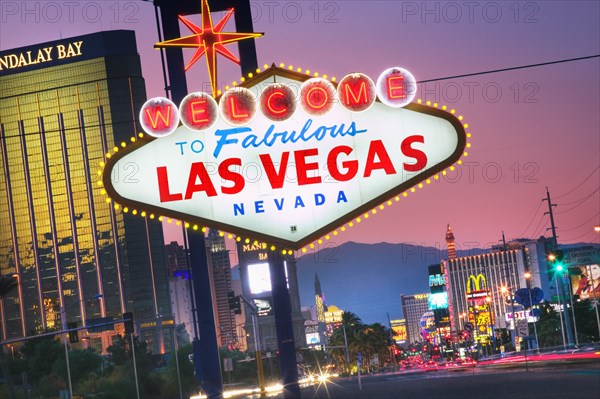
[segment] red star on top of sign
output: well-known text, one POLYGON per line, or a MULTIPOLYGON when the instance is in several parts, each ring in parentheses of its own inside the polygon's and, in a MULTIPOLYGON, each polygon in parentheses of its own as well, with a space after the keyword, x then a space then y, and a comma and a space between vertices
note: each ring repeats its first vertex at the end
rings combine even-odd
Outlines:
POLYGON ((240 60, 224 46, 227 44, 250 38, 260 37, 264 33, 253 33, 221 32, 233 13, 235 9, 230 9, 223 19, 217 25, 213 25, 208 4, 208 0, 201 0, 202 27, 199 27, 184 17, 179 15, 179 19, 195 34, 179 38, 161 42, 155 44, 155 48, 175 47, 190 48, 196 48, 196 52, 185 67, 185 72, 199 59, 206 54, 206 59, 213 95, 216 98, 217 75, 216 66, 217 62, 216 57, 217 52, 235 63, 239 64, 240 60))

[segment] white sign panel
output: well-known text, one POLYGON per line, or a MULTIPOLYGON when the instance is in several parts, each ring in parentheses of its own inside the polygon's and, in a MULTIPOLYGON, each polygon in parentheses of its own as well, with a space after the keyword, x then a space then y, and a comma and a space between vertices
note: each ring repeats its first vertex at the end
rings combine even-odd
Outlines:
MULTIPOLYGON (((219 116, 207 130, 195 131, 183 125, 164 137, 143 139, 115 155, 108 163, 107 169, 112 172, 112 180, 105 171, 104 184, 110 196, 119 203, 193 223, 212 226, 242 235, 297 247, 303 246, 456 162, 463 153, 466 137, 462 124, 453 115, 434 108, 411 104, 403 108, 394 108, 377 101, 364 112, 352 112, 336 101, 325 114, 316 116, 299 105, 288 119, 276 122, 258 111, 249 124, 235 127, 219 116)), ((255 81, 246 87, 258 98, 265 87, 275 81, 296 90, 300 87, 299 78, 290 73, 279 77, 274 71, 268 79, 255 81)))

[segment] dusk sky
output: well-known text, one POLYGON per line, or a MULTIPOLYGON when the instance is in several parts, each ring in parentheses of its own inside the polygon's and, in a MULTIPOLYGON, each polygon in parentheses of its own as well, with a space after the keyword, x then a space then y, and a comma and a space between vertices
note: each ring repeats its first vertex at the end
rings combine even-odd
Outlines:
MULTIPOLYGON (((600 242, 600 235, 592 229, 600 223, 600 57, 586 60, 479 76, 446 80, 420 85, 417 97, 454 108, 470 126, 472 149, 457 170, 429 185, 335 238, 337 242, 406 242, 442 247, 447 222, 452 225, 459 249, 471 246, 485 247, 498 242, 504 229, 507 238, 538 237, 549 227, 546 204, 541 202, 547 185, 557 206, 555 215, 559 243, 600 242)), ((400 66, 410 70, 418 81, 457 75, 600 54, 600 1, 484 2, 332 1, 252 1, 254 29, 266 35, 256 40, 259 65, 282 62, 339 78, 351 72, 362 72, 375 79, 387 67, 400 66)), ((0 50, 105 30, 118 29, 136 30, 148 97, 164 95, 159 52, 152 47, 158 40, 152 3, 137 1, 56 2, 0 2, 0 50)), ((202 59, 187 73, 190 92, 206 86, 208 79, 205 63, 202 59)), ((239 68, 224 58, 219 58, 219 78, 223 85, 239 79, 239 68)), ((179 239, 179 230, 169 226, 165 240, 179 239)), ((218 21, 225 13, 213 13, 213 20, 218 21)), ((194 50, 184 50, 186 61, 194 50)), ((200 16, 191 16, 190 20, 200 23, 200 16)), ((181 26, 182 35, 189 34, 188 28, 181 26)), ((237 54, 236 45, 227 46, 237 54)), ((231 21, 226 30, 235 30, 231 21)))

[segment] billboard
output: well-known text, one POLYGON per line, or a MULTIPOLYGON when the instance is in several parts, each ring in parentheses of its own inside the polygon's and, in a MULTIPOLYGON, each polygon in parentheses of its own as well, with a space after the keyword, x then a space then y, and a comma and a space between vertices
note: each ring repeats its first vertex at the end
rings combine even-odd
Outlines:
MULTIPOLYGON (((269 266, 270 265, 266 262, 262 263, 249 264, 247 267, 248 275, 248 281, 251 294, 256 295, 264 293, 271 292, 271 282, 269 266)), ((288 275, 287 266, 287 262, 284 261, 284 266, 285 270, 286 280, 287 282, 288 275)), ((289 281, 288 283, 288 289, 289 287, 289 281)))
POLYGON ((329 306, 326 312, 324 312, 325 323, 330 324, 341 323, 344 311, 332 305, 333 306, 329 306))
POLYGON ((429 277, 429 285, 431 293, 439 293, 443 292, 446 286, 445 276, 443 272, 442 265, 440 264, 435 264, 428 267, 429 277))
POLYGON ((272 297, 265 297, 263 298, 253 298, 253 303, 257 313, 257 317, 268 316, 273 315, 273 310, 272 297))
POLYGON ((406 342, 407 338, 407 332, 405 319, 400 319, 396 320, 391 320, 392 339, 399 344, 406 342))
POLYGON ((110 203, 115 202, 117 208, 153 217, 183 220, 192 228, 211 226, 246 237, 298 249, 335 230, 369 215, 399 199, 398 194, 407 195, 416 184, 421 188, 465 154, 467 134, 461 116, 455 116, 436 103, 429 106, 410 102, 417 84, 409 72, 399 67, 385 69, 375 82, 364 74, 350 74, 336 82, 273 66, 257 73, 214 99, 206 93, 192 93, 177 106, 165 98, 152 98, 141 108, 140 119, 147 133, 132 138, 132 143, 121 142, 101 165, 102 182, 110 203))
POLYGON ((569 272, 571 280, 572 292, 573 295, 577 295, 581 299, 600 299, 600 264, 592 264, 588 265, 569 267, 569 272))
POLYGON ((428 310, 447 309, 448 307, 448 296, 447 292, 443 292, 439 293, 434 293, 429 295, 428 298, 428 310))

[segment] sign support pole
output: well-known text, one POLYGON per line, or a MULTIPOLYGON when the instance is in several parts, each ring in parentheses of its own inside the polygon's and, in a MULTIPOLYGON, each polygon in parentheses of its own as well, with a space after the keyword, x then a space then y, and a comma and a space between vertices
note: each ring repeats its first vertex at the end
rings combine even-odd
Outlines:
POLYGON ((281 378, 283 387, 284 399, 295 399, 301 397, 298 381, 298 374, 296 360, 296 354, 294 338, 294 331, 291 313, 292 315, 291 303, 285 273, 284 258, 280 251, 276 250, 272 250, 269 254, 269 265, 271 280, 273 301, 277 340, 279 350, 281 378))
POLYGON ((211 289, 204 234, 200 232, 189 232, 190 259, 192 271, 192 275, 196 305, 196 317, 199 329, 199 337, 193 341, 194 362, 196 373, 196 378, 201 381, 202 387, 206 392, 208 399, 223 399, 223 389, 214 313, 212 303, 211 289))

